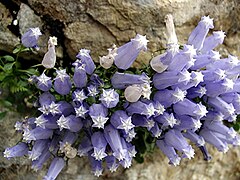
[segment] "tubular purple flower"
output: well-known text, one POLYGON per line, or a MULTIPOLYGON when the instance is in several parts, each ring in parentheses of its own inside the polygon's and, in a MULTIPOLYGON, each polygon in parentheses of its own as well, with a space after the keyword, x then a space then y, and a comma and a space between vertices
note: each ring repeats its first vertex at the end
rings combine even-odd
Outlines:
POLYGON ((117 158, 120 161, 124 159, 127 155, 127 150, 123 148, 121 140, 120 135, 117 129, 116 129, 111 125, 107 125, 104 129, 104 135, 106 140, 110 146, 113 152, 113 156, 117 158))
POLYGON ((205 145, 205 141, 203 137, 197 134, 191 130, 187 130, 184 134, 183 132, 183 136, 188 139, 194 143, 199 147, 203 146, 205 145))
POLYGON ((117 67, 124 70, 128 69, 136 59, 140 52, 142 50, 146 51, 147 49, 147 45, 148 41, 146 38, 146 36, 143 36, 139 34, 137 34, 136 37, 129 42, 122 46, 117 49, 117 54, 115 57, 114 62, 117 67))
POLYGON ((109 118, 107 117, 108 113, 108 111, 106 107, 101 104, 91 104, 93 105, 89 107, 89 114, 92 119, 93 123, 95 123, 91 126, 93 127, 102 128, 104 128, 104 124, 108 121, 109 118))
POLYGON ((175 126, 176 129, 181 130, 191 130, 195 132, 197 130, 202 126, 202 122, 201 124, 200 119, 196 119, 186 115, 181 115, 183 116, 178 116, 176 117, 180 120, 178 125, 175 126))
POLYGON ((197 26, 192 32, 189 37, 188 42, 188 44, 193 44, 196 49, 200 50, 203 46, 204 41, 210 29, 214 28, 213 21, 214 20, 209 18, 211 17, 207 16, 203 16, 205 17, 202 17, 200 22, 199 22, 197 26))
POLYGON ((52 86, 52 82, 50 77, 46 76, 43 72, 38 78, 37 76, 37 88, 43 91, 48 91, 50 90, 52 86))
POLYGON ((42 35, 42 33, 41 33, 39 28, 37 27, 35 28, 31 28, 26 32, 25 32, 21 38, 21 41, 22 43, 25 47, 32 48, 37 46, 37 42, 40 35, 42 35))
POLYGON ((59 128, 57 124, 57 122, 56 122, 59 117, 60 116, 44 115, 43 114, 41 115, 34 120, 36 121, 34 121, 37 127, 40 127, 44 129, 57 129, 59 128))
POLYGON ((57 75, 54 82, 54 88, 56 92, 62 95, 66 95, 69 94, 70 91, 72 86, 72 83, 71 83, 69 75, 67 74, 65 69, 63 70, 57 70, 57 75))
POLYGON ((148 83, 150 80, 148 76, 144 73, 141 74, 143 75, 137 75, 133 74, 123 73, 116 72, 112 77, 111 79, 111 83, 114 88, 119 89, 124 89, 129 86, 135 84, 139 84, 148 83))
POLYGON ((48 145, 50 141, 48 140, 39 140, 35 141, 35 142, 31 151, 28 152, 29 158, 30 159, 33 161, 33 160, 37 160, 44 150, 45 149, 49 148, 48 147, 48 145))
POLYGON ((157 112, 154 106, 154 103, 152 102, 148 104, 146 104, 140 101, 130 104, 126 110, 130 115, 136 114, 145 115, 148 117, 148 118, 153 116, 156 115, 157 112))
POLYGON ((81 69, 80 69, 77 67, 75 67, 73 78, 74 84, 77 88, 82 88, 86 86, 87 84, 87 75, 85 70, 81 69))
POLYGON ((201 50, 202 54, 203 53, 210 51, 219 45, 222 44, 226 35, 225 36, 225 32, 221 31, 214 31, 212 35, 207 37, 204 41, 203 46, 201 50))
POLYGON ((64 149, 64 145, 68 144, 71 145, 77 140, 77 134, 68 130, 65 132, 63 139, 61 139, 63 140, 59 142, 60 146, 60 150, 63 150, 64 149))
POLYGON ((207 113, 208 112, 205 106, 201 104, 202 103, 197 104, 185 98, 184 100, 177 103, 173 105, 174 112, 179 115, 189 115, 197 118, 198 119, 199 119, 205 116, 207 113))
POLYGON ((65 116, 67 116, 73 113, 74 113, 74 109, 72 105, 69 103, 65 101, 59 101, 57 104, 59 105, 58 110, 59 108, 60 114, 61 114, 65 116))
POLYGON ((68 129, 72 132, 79 132, 81 129, 83 125, 83 124, 80 118, 75 117, 77 116, 71 115, 70 115, 66 117, 63 114, 57 121, 57 123, 60 129, 60 131, 63 129, 68 129))
POLYGON ((96 159, 94 160, 96 160, 100 161, 108 155, 105 153, 107 144, 107 141, 106 141, 103 133, 99 131, 99 132, 92 133, 94 134, 91 136, 91 140, 93 148, 93 153, 90 155, 96 159))
POLYGON ((206 89, 204 86, 200 85, 196 86, 198 87, 191 87, 191 88, 187 90, 187 98, 192 99, 197 98, 195 97, 199 97, 201 98, 205 95, 206 95, 207 90, 206 89))
POLYGON ((111 172, 115 172, 119 166, 119 163, 118 165, 117 161, 115 157, 111 155, 112 156, 108 156, 104 159, 106 160, 107 167, 110 171, 111 172))
POLYGON ((51 129, 44 129, 40 127, 36 127, 35 129, 31 130, 26 129, 24 130, 23 139, 28 142, 30 142, 32 140, 47 139, 51 137, 52 137, 53 133, 53 130, 51 129))
POLYGON ((41 106, 46 105, 50 105, 51 103, 56 101, 56 98, 49 92, 45 92, 43 93, 39 96, 38 100, 41 106))
POLYGON ((160 150, 167 156, 169 160, 169 164, 171 164, 175 166, 179 165, 180 163, 181 158, 178 155, 173 147, 168 145, 163 141, 165 140, 157 140, 156 143, 160 150))
POLYGON ((85 69, 87 74, 91 75, 94 71, 96 67, 90 55, 90 50, 84 49, 80 49, 80 50, 77 56, 75 56, 79 59, 81 59, 81 63, 84 64, 85 64, 85 69))
POLYGON ((224 116, 224 118, 226 118, 230 116, 235 114, 235 109, 232 103, 229 104, 227 103, 219 97, 213 97, 215 98, 209 97, 208 100, 209 105, 210 105, 216 109, 214 110, 218 110, 217 111, 222 113, 224 116))
POLYGON ((162 115, 155 117, 155 120, 159 123, 161 123, 163 127, 168 127, 169 125, 172 129, 174 126, 174 125, 178 124, 178 120, 176 119, 175 118, 172 112, 171 114, 170 114, 166 112, 164 112, 163 115, 162 115))
POLYGON ((94 157, 89 156, 90 163, 92 168, 92 172, 95 176, 100 177, 98 176, 102 175, 103 169, 102 165, 102 161, 98 161, 93 158, 94 157))
POLYGON ((147 131, 151 131, 154 127, 156 123, 153 119, 149 119, 145 116, 138 114, 134 114, 132 117, 132 123, 137 127, 145 127, 149 130, 147 131))
POLYGON ((44 178, 44 180, 52 180, 56 179, 60 172, 61 172, 65 165, 65 162, 63 158, 55 157, 51 163, 50 167, 49 167, 47 175, 44 178))
POLYGON ((190 159, 194 157, 194 151, 190 145, 188 144, 186 140, 183 136, 181 132, 177 130, 172 129, 165 133, 164 137, 164 141, 165 141, 167 145, 172 146, 179 151, 183 153, 182 157, 186 158, 185 157, 190 159))
POLYGON ((48 149, 44 149, 44 150, 37 160, 32 161, 32 166, 31 168, 36 171, 40 170, 41 168, 42 170, 43 165, 51 156, 51 154, 48 149))
POLYGON ((150 133, 151 132, 153 137, 159 138, 162 134, 162 129, 160 129, 158 123, 153 124, 155 125, 150 129, 150 133))
POLYGON ((88 156, 88 152, 92 150, 93 148, 91 141, 87 136, 84 136, 79 145, 78 150, 78 154, 80 157, 84 156, 88 156))
POLYGON ((119 95, 114 89, 110 89, 104 90, 104 88, 100 98, 99 99, 103 105, 107 108, 112 108, 116 106, 119 101, 119 95))
POLYGON ((211 144, 216 147, 219 151, 224 152, 224 153, 228 151, 228 147, 227 143, 222 141, 218 138, 217 137, 212 131, 207 129, 208 128, 204 128, 200 131, 199 135, 201 135, 204 139, 207 142, 211 144))
POLYGON ((190 61, 194 61, 192 60, 193 58, 196 54, 196 49, 191 45, 184 45, 183 51, 182 49, 178 54, 177 54, 174 56, 171 62, 168 66, 167 70, 170 71, 180 72, 181 71, 185 68, 186 68, 186 67, 190 61))
POLYGON ((15 157, 20 157, 28 154, 28 147, 26 143, 20 142, 20 143, 12 147, 6 148, 4 152, 3 153, 4 157, 8 159, 15 157))
POLYGON ((135 127, 132 123, 131 117, 127 115, 125 111, 121 110, 118 110, 114 112, 111 117, 110 121, 113 126, 117 129, 122 129, 127 133, 133 128, 135 127))

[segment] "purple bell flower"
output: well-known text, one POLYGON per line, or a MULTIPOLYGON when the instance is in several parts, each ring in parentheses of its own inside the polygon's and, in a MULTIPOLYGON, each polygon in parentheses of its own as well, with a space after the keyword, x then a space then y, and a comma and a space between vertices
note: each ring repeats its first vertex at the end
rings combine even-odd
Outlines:
POLYGON ((79 59, 81 59, 80 63, 85 65, 85 69, 87 74, 91 75, 94 72, 95 68, 96 68, 94 63, 89 53, 90 53, 90 50, 85 49, 81 49, 76 57, 79 59))
POLYGON ((200 50, 203 46, 204 41, 210 29, 214 28, 213 21, 214 20, 209 18, 211 17, 207 16, 203 16, 205 17, 202 17, 200 22, 199 22, 197 26, 192 32, 189 37, 188 42, 188 44, 193 44, 196 49, 200 50))
POLYGON ((65 160, 63 158, 55 157, 51 163, 50 167, 49 167, 47 175, 44 178, 44 180, 52 180, 56 179, 60 172, 61 172, 65 165, 65 160))
POLYGON ((119 166, 119 164, 117 162, 116 158, 113 156, 107 156, 105 159, 107 166, 107 167, 110 171, 111 172, 115 172, 119 166))
POLYGON ((132 117, 132 123, 137 127, 145 127, 149 130, 147 131, 151 131, 152 127, 153 129, 156 123, 153 119, 149 119, 145 116, 138 114, 134 114, 132 117))
POLYGON ((107 117, 108 113, 108 111, 106 107, 101 104, 91 104, 93 105, 89 107, 89 114, 92 119, 93 123, 95 123, 91 126, 93 127, 102 128, 104 128, 104 124, 108 121, 109 118, 107 117))
POLYGON ((91 140, 94 152, 90 155, 93 157, 97 160, 100 161, 108 155, 105 153, 107 144, 107 141, 106 141, 103 133, 101 132, 96 132, 91 136, 91 140))
POLYGON ((72 86, 72 83, 71 83, 69 75, 67 74, 65 69, 63 70, 57 70, 57 75, 54 82, 54 88, 56 92, 62 95, 66 95, 69 94, 70 91, 72 86))
POLYGON ((26 32, 25 32, 21 38, 22 43, 25 47, 32 48, 37 46, 38 39, 41 34, 42 36, 42 33, 41 33, 39 28, 38 27, 36 28, 31 28, 26 32))
POLYGON ((39 96, 38 100, 41 106, 46 105, 50 105, 51 103, 56 101, 56 98, 49 92, 45 92, 43 93, 39 96))
POLYGON ((111 79, 111 83, 114 88, 119 89, 124 89, 129 86, 135 84, 140 84, 149 83, 150 80, 148 76, 144 73, 141 75, 130 74, 126 73, 122 73, 116 72, 112 77, 111 79))
POLYGON ((102 165, 102 161, 98 161, 96 160, 91 156, 89 156, 90 164, 91 162, 92 172, 93 174, 98 177, 101 175, 102 175, 103 169, 102 165))
POLYGON ((117 54, 115 57, 114 62, 117 67, 124 70, 128 69, 136 59, 140 52, 142 50, 146 51, 147 49, 147 45, 148 41, 146 38, 146 36, 143 36, 139 34, 137 34, 136 37, 129 42, 122 46, 117 49, 117 54))
POLYGON ((74 84, 77 88, 82 88, 86 86, 87 82, 87 75, 85 69, 86 68, 81 68, 81 66, 79 67, 75 67, 73 78, 74 84))
POLYGON ((4 152, 3 151, 4 157, 9 159, 15 157, 20 157, 28 154, 28 147, 26 143, 20 142, 20 143, 12 147, 6 148, 4 152))
POLYGON ((185 115, 181 115, 183 116, 177 116, 177 117, 179 120, 179 124, 175 126, 176 129, 181 130, 185 130, 190 129, 195 132, 197 130, 202 126, 202 122, 201 124, 200 119, 196 119, 192 117, 185 115))
POLYGON ((63 114, 57 121, 57 123, 60 129, 60 131, 63 129, 68 129, 72 132, 79 132, 81 129, 83 125, 83 124, 80 118, 75 117, 77 116, 71 115, 70 115, 66 117, 63 114))
POLYGON ((52 137, 53 133, 53 130, 51 129, 44 129, 40 127, 36 127, 35 129, 31 130, 26 129, 24 130, 23 139, 28 142, 30 142, 32 140, 47 139, 51 137, 52 137))
POLYGON ((125 130, 126 133, 128 133, 131 129, 135 127, 132 123, 131 117, 127 115, 125 111, 121 110, 118 110, 114 112, 111 117, 110 121, 113 126, 117 129, 121 129, 125 130))
POLYGON ((229 148, 228 147, 227 143, 222 141, 210 130, 206 128, 204 128, 200 131, 199 135, 201 135, 204 139, 207 142, 211 144, 216 147, 219 151, 223 152, 227 152, 229 148))
POLYGON ((119 95, 114 89, 110 89, 104 90, 104 88, 100 98, 99 99, 104 106, 108 108, 112 108, 116 106, 119 101, 119 95))
POLYGON ((212 35, 208 37, 204 40, 203 46, 201 50, 202 54, 203 53, 207 52, 213 49, 219 45, 222 44, 226 35, 225 36, 225 32, 221 31, 214 31, 212 35))
POLYGON ((202 103, 197 104, 185 98, 184 100, 177 103, 173 105, 174 112, 179 115, 189 115, 197 118, 198 119, 199 119, 205 116, 207 113, 208 112, 205 106, 201 104, 202 103))
POLYGON ((116 129, 111 125, 107 125, 104 129, 104 135, 106 140, 110 146, 113 152, 113 156, 117 158, 120 161, 124 159, 127 155, 127 150, 123 148, 120 135, 117 129, 116 129))
POLYGON ((183 158, 188 158, 190 159, 194 157, 194 151, 190 145, 188 144, 186 140, 183 136, 181 132, 177 130, 172 129, 165 133, 164 137, 164 141, 165 141, 167 145, 172 146, 179 151, 183 153, 183 158))
POLYGON ((49 159, 50 159, 51 155, 51 154, 48 149, 44 149, 44 150, 37 160, 32 161, 32 169, 36 171, 40 170, 40 168, 41 170, 45 162, 49 159))
POLYGON ((47 149, 48 148, 49 140, 39 140, 35 141, 35 142, 31 151, 28 152, 29 158, 30 159, 33 161, 33 160, 37 160, 44 150, 45 149, 47 149))
POLYGON ((169 159, 169 164, 171 164, 175 166, 179 165, 180 163, 181 158, 178 155, 173 147, 166 144, 164 140, 157 140, 156 143, 159 148, 169 159))
POLYGON ((200 147, 205 145, 205 141, 203 137, 197 134, 191 130, 187 130, 184 134, 183 132, 183 136, 188 139, 192 142, 194 143, 199 147, 200 147))
POLYGON ((172 129, 177 123, 178 125, 178 120, 176 119, 175 118, 172 112, 171 114, 170 114, 166 112, 164 112, 163 115, 158 116, 154 119, 159 123, 161 123, 163 127, 168 127, 169 125, 172 129))
POLYGON ((84 136, 79 145, 78 150, 78 154, 80 157, 84 156, 88 156, 88 152, 90 152, 93 148, 91 140, 86 136, 84 136))
POLYGON ((50 77, 46 76, 43 72, 38 78, 37 76, 37 88, 43 91, 48 91, 50 90, 52 86, 52 82, 50 77))
POLYGON ((157 111, 154 106, 154 103, 152 103, 146 104, 140 101, 130 104, 130 106, 125 110, 131 115, 135 114, 146 115, 148 118, 154 116, 157 112, 157 111))

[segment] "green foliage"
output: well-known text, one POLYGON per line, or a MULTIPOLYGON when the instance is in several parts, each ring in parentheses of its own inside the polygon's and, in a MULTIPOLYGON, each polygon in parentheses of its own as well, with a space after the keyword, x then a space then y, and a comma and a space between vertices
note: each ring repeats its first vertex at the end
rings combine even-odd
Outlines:
MULTIPOLYGON (((28 82, 29 77, 33 75, 37 75, 39 74, 38 70, 35 69, 31 67, 27 67, 27 69, 23 68, 21 63, 18 60, 19 54, 23 52, 30 51, 31 49, 23 47, 22 45, 17 45, 13 52, 13 55, 10 55, 0 56, 0 87, 2 94, 3 98, 2 96, 0 100, 0 105, 5 108, 13 110, 21 111, 25 110, 26 104, 24 101, 31 99, 29 98, 33 93, 32 88, 33 88, 28 82)), ((2 111, 4 112, 0 112, 0 119, 5 117, 4 116, 6 115, 7 111, 2 111)))

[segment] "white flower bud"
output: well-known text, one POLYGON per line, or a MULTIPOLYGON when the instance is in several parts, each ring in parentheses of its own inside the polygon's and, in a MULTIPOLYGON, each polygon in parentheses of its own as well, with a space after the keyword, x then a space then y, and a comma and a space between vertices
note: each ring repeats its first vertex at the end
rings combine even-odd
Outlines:
POLYGON ((132 102, 137 102, 141 96, 142 94, 142 88, 140 86, 136 85, 132 85, 130 87, 129 85, 126 89, 125 88, 124 95, 127 101, 132 102))

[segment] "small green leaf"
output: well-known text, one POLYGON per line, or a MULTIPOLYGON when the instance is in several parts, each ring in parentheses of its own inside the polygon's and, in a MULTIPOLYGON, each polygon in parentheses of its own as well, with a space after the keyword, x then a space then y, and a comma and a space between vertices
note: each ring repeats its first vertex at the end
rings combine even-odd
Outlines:
POLYGON ((21 50, 21 46, 18 45, 13 51, 13 54, 16 54, 20 52, 21 50))
POLYGON ((7 61, 10 62, 16 61, 15 60, 12 56, 8 55, 2 57, 7 61))
POLYGON ((1 105, 5 107, 11 107, 12 105, 12 103, 6 100, 0 100, 1 105))
POLYGON ((240 129, 240 124, 236 123, 238 124, 234 124, 233 127, 235 131, 239 131, 240 129))
POLYGON ((4 70, 7 71, 11 70, 13 66, 15 63, 15 62, 11 63, 8 63, 4 65, 4 70))
POLYGON ((3 81, 4 79, 7 75, 5 72, 1 72, 0 75, 0 81, 3 81))
POLYGON ((4 112, 0 112, 0 120, 1 120, 6 116, 7 112, 8 111, 2 111, 4 112))

